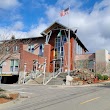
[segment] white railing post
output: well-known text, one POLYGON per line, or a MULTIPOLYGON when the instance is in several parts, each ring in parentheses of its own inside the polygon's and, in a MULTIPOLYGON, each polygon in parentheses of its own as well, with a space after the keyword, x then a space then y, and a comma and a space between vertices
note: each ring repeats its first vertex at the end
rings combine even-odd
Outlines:
POLYGON ((62 72, 62 56, 60 59, 60 72, 62 72))
POLYGON ((45 77, 46 67, 46 58, 44 64, 44 69, 43 73, 44 73, 43 81, 43 85, 45 85, 45 79, 46 75, 45 77))
POLYGON ((36 61, 36 73, 37 71, 36 75, 37 77, 37 75, 38 71, 37 73, 38 69, 38 63, 39 63, 37 59, 36 61))
POLYGON ((55 59, 53 59, 53 77, 55 77, 55 73, 54 75, 55 71, 55 59))

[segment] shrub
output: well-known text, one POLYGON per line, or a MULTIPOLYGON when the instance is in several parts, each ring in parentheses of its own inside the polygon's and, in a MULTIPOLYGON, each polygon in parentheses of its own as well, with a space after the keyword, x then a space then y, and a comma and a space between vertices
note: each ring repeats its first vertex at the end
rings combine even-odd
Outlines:
POLYGON ((106 75, 97 74, 96 76, 98 77, 98 80, 108 80, 108 76, 106 75))
POLYGON ((101 79, 99 80, 104 80, 104 76, 101 75, 101 79))
POLYGON ((100 79, 101 80, 102 79, 102 75, 100 74, 95 75, 98 77, 98 81, 100 79))
POLYGON ((6 91, 4 90, 0 88, 0 91, 6 91))
POLYGON ((6 95, 2 94, 1 93, 0 98, 9 99, 14 99, 11 97, 7 97, 6 95))
POLYGON ((108 76, 107 75, 103 75, 104 79, 104 80, 108 80, 108 76))
POLYGON ((1 93, 0 98, 6 98, 4 99, 8 98, 4 95, 2 94, 1 93))

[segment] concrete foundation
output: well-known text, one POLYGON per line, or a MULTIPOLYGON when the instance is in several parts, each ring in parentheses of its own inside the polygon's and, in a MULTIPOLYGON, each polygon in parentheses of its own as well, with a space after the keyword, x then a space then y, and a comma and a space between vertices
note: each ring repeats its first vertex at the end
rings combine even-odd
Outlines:
POLYGON ((66 78, 66 85, 71 85, 73 78, 69 75, 67 75, 66 78))

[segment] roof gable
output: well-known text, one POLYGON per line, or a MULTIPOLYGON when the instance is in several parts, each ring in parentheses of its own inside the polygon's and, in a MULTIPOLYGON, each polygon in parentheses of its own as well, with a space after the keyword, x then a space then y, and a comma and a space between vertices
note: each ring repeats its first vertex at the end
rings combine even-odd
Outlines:
POLYGON ((44 34, 48 34, 49 31, 53 29, 58 28, 66 29, 67 27, 57 22, 55 22, 52 24, 42 32, 41 31, 42 36, 44 34))
POLYGON ((61 29, 59 28, 64 29, 70 29, 70 31, 74 34, 75 34, 76 37, 75 38, 77 41, 78 42, 82 45, 83 49, 84 47, 86 51, 88 51, 86 47, 84 45, 76 35, 74 31, 71 29, 57 22, 55 22, 52 24, 42 32, 41 31, 41 35, 45 36, 48 35, 49 32, 54 29, 61 29))

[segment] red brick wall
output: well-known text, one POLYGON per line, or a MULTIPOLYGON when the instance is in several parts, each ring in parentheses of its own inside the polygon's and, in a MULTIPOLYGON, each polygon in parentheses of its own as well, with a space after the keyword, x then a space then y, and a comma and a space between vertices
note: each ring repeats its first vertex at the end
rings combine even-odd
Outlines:
POLYGON ((48 46, 45 47, 44 45, 44 57, 48 58, 47 59, 47 66, 46 71, 49 72, 53 72, 53 63, 52 62, 54 58, 54 49, 55 43, 55 39, 57 35, 57 32, 56 31, 52 31, 52 35, 51 35, 49 40, 49 44, 45 44, 49 46, 47 47, 48 46))
POLYGON ((24 69, 24 63, 26 63, 26 71, 29 72, 32 70, 33 70, 33 60, 38 60, 39 63, 42 64, 44 63, 44 58, 33 54, 24 50, 22 50, 21 53, 20 57, 21 55, 20 62, 20 71, 23 71, 24 69))
POLYGON ((88 60, 95 59, 95 54, 93 52, 92 54, 88 54, 78 55, 75 56, 75 60, 88 60))
MULTIPOLYGON (((66 68, 67 70, 68 66, 68 44, 70 43, 66 42, 64 45, 64 72, 66 68)), ((70 45, 70 51, 69 49, 70 53, 70 71, 72 68, 71 69, 72 66, 72 58, 71 55, 72 55, 71 51, 72 53, 71 48, 71 42, 70 45)))
POLYGON ((75 54, 75 47, 74 40, 73 36, 70 40, 71 44, 71 70, 75 69, 74 68, 74 64, 75 54))
POLYGON ((50 61, 51 49, 51 45, 49 44, 45 44, 44 47, 44 56, 46 59, 46 64, 47 62, 46 67, 46 72, 50 72, 50 61))

